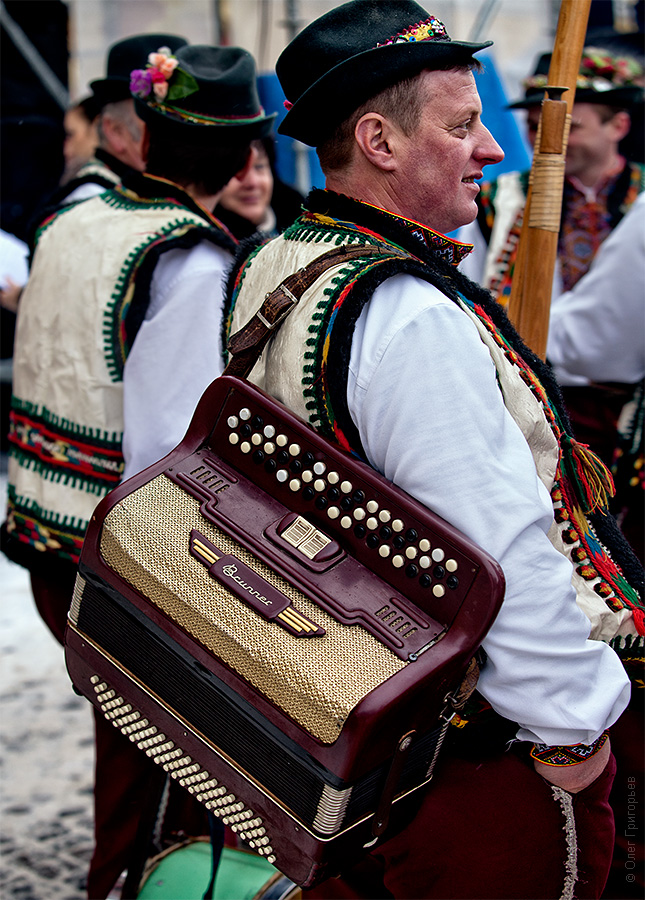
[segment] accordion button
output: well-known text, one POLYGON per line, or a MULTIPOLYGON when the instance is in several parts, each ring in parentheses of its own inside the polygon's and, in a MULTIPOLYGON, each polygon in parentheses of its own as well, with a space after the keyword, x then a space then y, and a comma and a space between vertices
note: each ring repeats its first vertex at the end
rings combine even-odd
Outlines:
POLYGON ((392 530, 389 526, 385 525, 380 528, 379 534, 383 540, 389 540, 392 536, 392 530))
POLYGON ((426 569, 430 567, 431 561, 429 557, 425 555, 424 555, 419 558, 419 566, 424 569, 426 569))
POLYGON ((436 565, 433 570, 433 575, 434 573, 435 578, 440 579, 444 578, 446 571, 444 567, 440 565, 436 565))
POLYGON ((433 592, 434 596, 438 597, 443 597, 445 593, 445 588, 444 586, 440 584, 436 584, 433 588, 433 592))
POLYGON ((331 487, 328 492, 328 498, 332 501, 337 501, 340 497, 340 492, 337 488, 331 487))
POLYGON ((235 416, 231 416, 227 419, 227 423, 230 428, 235 428, 238 426, 239 422, 238 418, 235 416))
POLYGON ((282 450, 278 452, 276 458, 277 462, 282 465, 286 465, 289 460, 289 455, 286 450, 282 450))
POLYGON ((448 559, 445 564, 447 571, 452 573, 456 571, 458 567, 457 561, 453 559, 448 559))
POLYGON ((400 519, 394 519, 391 524, 392 524, 392 529, 398 533, 404 530, 404 522, 400 519))
POLYGON ((252 448, 252 446, 249 441, 244 441, 240 444, 240 448, 241 452, 246 454, 250 452, 252 448))
POLYGON ((352 483, 349 481, 344 481, 340 483, 340 488, 343 493, 348 494, 352 491, 353 487, 352 483))
POLYGON ((264 444, 264 451, 269 455, 273 454, 275 452, 276 448, 275 444, 269 441, 264 444))
POLYGON ((442 562, 445 556, 444 551, 440 548, 435 548, 432 552, 431 557, 436 562, 442 562))
POLYGON ((253 453, 252 460, 257 464, 261 464, 265 459, 265 453, 261 450, 257 450, 253 453))
POLYGON ((289 477, 289 472, 285 469, 279 469, 276 474, 276 478, 278 482, 283 483, 287 481, 289 477))
POLYGON ((330 471, 327 476, 329 483, 333 485, 337 484, 340 480, 340 477, 338 473, 334 471, 330 471))
POLYGON ((392 542, 395 549, 402 550, 405 545, 405 538, 401 535, 396 535, 392 542))
POLYGON ((256 429, 261 429, 264 424, 264 419, 259 415, 257 415, 252 418, 251 425, 256 429))
POLYGON ((378 520, 374 517, 369 517, 365 523, 368 529, 373 530, 375 530, 378 526, 378 520))
POLYGON ((338 507, 334 506, 331 506, 327 511, 328 518, 335 519, 340 515, 340 511, 338 507))
POLYGON ((366 543, 369 548, 374 549, 379 546, 380 541, 379 537, 375 534, 369 534, 366 540, 366 543))
POLYGON ((285 447, 288 443, 288 438, 287 436, 283 434, 279 434, 276 438, 276 444, 280 447, 285 447))
POLYGON ((309 450, 303 454, 302 460, 304 465, 308 466, 312 466, 315 462, 315 458, 313 454, 309 450))
POLYGON ((239 414, 239 418, 244 421, 248 421, 251 417, 251 412, 248 408, 244 408, 240 410, 239 414))
POLYGON ((345 529, 352 527, 353 521, 350 516, 343 516, 340 521, 341 527, 345 529))
POLYGON ((273 425, 268 425, 264 427, 263 432, 264 436, 268 439, 275 437, 276 430, 273 425))
POLYGON ((318 461, 313 465, 313 470, 316 475, 320 475, 324 474, 326 470, 326 466, 324 462, 318 461))
POLYGON ((417 555, 417 551, 416 547, 410 546, 406 548, 405 554, 408 559, 415 559, 417 555))
POLYGON ((258 446, 263 443, 263 438, 261 434, 259 433, 254 433, 251 438, 251 442, 256 446, 258 446))
MULTIPOLYGON (((406 531, 405 537, 409 542, 413 542, 417 540, 418 536, 418 532, 413 528, 411 528, 406 531)), ((420 549, 425 552, 425 550, 429 549, 430 545, 427 541, 420 542, 420 549), (427 543, 427 547, 421 546, 423 543, 427 543)))
POLYGON ((252 432, 251 425, 245 424, 241 426, 239 430, 242 437, 247 438, 251 436, 252 432))
POLYGON ((312 482, 313 478, 313 474, 312 471, 307 469, 308 470, 303 471, 301 476, 303 481, 303 482, 308 483, 312 482))
POLYGON ((308 501, 312 500, 315 496, 315 492, 312 487, 306 487, 303 491, 302 496, 304 500, 308 501))
POLYGON ((420 575, 419 582, 420 586, 424 588, 428 588, 432 582, 430 576, 426 574, 420 575))
POLYGON ((270 474, 276 471, 277 467, 277 462, 273 459, 268 459, 265 464, 265 470, 270 474))
POLYGON ((289 466, 290 470, 295 474, 299 474, 302 470, 302 464, 299 459, 295 459, 291 461, 289 466))
POLYGON ((386 523, 390 522, 392 517, 390 511, 386 509, 384 509, 379 512, 379 518, 381 522, 386 523))
POLYGON ((459 586, 459 578, 455 575, 449 575, 446 581, 446 583, 449 589, 454 590, 459 586))
POLYGON ((365 494, 361 489, 355 491, 352 497, 355 503, 363 503, 365 499, 365 494))
POLYGON ((342 500, 340 504, 343 510, 348 511, 352 509, 353 505, 353 501, 351 497, 345 496, 342 500))
POLYGON ((239 437, 237 433, 231 433, 229 436, 229 440, 230 444, 235 445, 237 445, 239 441, 239 437))
MULTIPOLYGON (((386 558, 390 556, 391 550, 389 546, 384 544, 379 547, 379 554, 382 558, 386 558)), ((394 564, 394 558, 393 561, 394 564)))
POLYGON ((301 486, 301 482, 300 480, 296 478, 297 479, 292 479, 289 483, 289 488, 292 492, 296 492, 300 490, 301 486))
POLYGON ((323 510, 327 507, 328 503, 327 498, 323 496, 319 496, 315 501, 315 505, 318 509, 323 510))
POLYGON ((371 513, 375 513, 378 509, 378 503, 374 500, 369 500, 366 505, 367 511, 371 513))
POLYGON ((419 570, 417 566, 413 564, 409 564, 404 571, 409 578, 413 578, 417 576, 419 572, 419 570))
POLYGON ((301 452, 301 448, 299 444, 294 443, 289 446, 288 450, 291 456, 299 456, 301 452))
POLYGON ((314 485, 313 486, 316 491, 321 492, 325 490, 326 488, 326 482, 322 479, 318 479, 314 481, 314 485))
POLYGON ((425 539, 422 539, 419 543, 419 550, 424 553, 430 550, 431 545, 429 540, 425 539))
POLYGON ((359 507, 354 510, 353 515, 357 521, 361 521, 365 519, 366 513, 364 509, 359 507))
POLYGON ((354 530, 355 536, 360 539, 364 538, 366 534, 366 529, 364 525, 357 525, 354 530))
POLYGON ((396 554, 392 559, 392 563, 396 568, 400 568, 404 565, 405 561, 404 557, 400 554, 396 554))

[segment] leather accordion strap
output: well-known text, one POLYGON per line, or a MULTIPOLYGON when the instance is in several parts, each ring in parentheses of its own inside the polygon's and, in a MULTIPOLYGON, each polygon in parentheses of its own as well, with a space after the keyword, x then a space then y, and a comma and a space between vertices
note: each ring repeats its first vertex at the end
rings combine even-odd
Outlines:
POLYGON ((267 294, 261 307, 243 328, 230 337, 227 348, 231 356, 223 374, 247 378, 265 346, 291 311, 297 304, 306 290, 330 267, 358 258, 375 257, 384 262, 390 259, 402 259, 409 258, 408 254, 387 252, 375 247, 350 247, 343 245, 322 255, 305 267, 290 275, 271 292, 267 294))

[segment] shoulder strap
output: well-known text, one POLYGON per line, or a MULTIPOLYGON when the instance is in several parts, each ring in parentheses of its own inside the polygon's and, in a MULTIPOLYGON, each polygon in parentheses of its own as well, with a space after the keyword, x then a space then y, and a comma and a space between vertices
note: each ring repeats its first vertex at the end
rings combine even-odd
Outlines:
POLYGON ((350 247, 342 245, 318 257, 309 264, 286 278, 271 292, 266 295, 261 307, 245 326, 230 337, 227 346, 231 358, 225 369, 223 374, 247 378, 267 343, 299 301, 306 290, 329 268, 353 259, 372 257, 382 257, 383 261, 394 258, 409 258, 408 254, 398 253, 372 246, 350 247))

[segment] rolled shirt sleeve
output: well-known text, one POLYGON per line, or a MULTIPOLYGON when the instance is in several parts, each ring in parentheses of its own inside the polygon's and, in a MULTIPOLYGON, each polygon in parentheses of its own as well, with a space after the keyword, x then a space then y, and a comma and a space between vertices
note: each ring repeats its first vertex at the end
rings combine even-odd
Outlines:
POLYGON ((592 743, 620 715, 629 698, 629 684, 621 663, 609 645, 588 640, 589 622, 577 606, 571 582, 571 566, 546 537, 554 516, 550 496, 538 477, 528 444, 503 402, 492 360, 473 323, 455 304, 426 282, 407 276, 397 276, 380 285, 359 318, 352 343, 348 395, 350 411, 372 466, 464 533, 499 561, 506 579, 506 594, 501 610, 483 644, 488 657, 477 688, 498 713, 520 724, 518 738, 548 744, 592 743))

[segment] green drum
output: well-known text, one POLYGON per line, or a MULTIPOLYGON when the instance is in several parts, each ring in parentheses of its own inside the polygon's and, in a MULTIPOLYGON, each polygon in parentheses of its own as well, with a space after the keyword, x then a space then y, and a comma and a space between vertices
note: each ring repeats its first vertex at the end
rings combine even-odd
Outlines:
MULTIPOLYGON (((202 900, 211 878, 212 852, 210 842, 197 840, 170 849, 149 862, 137 900, 202 900)), ((213 900, 296 900, 301 896, 300 889, 264 859, 251 852, 225 847, 222 852, 214 887, 213 900)))

